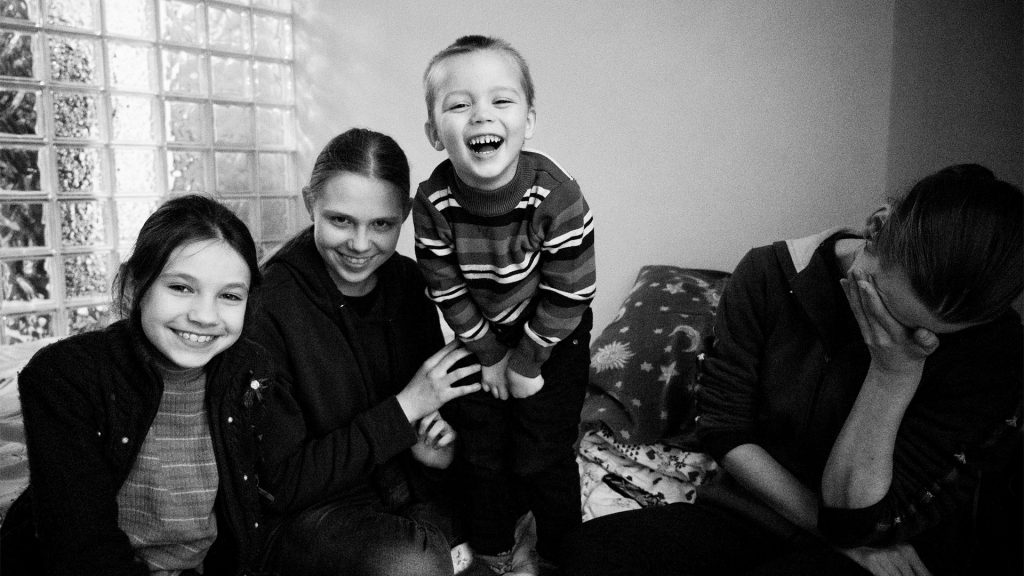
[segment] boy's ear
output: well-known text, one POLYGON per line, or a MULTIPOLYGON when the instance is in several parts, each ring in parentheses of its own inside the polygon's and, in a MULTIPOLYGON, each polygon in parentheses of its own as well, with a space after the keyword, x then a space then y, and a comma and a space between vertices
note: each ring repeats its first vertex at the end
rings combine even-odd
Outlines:
POLYGON ((887 221, 890 214, 890 207, 887 203, 874 211, 867 219, 863 236, 868 240, 874 240, 887 221))
POLYGON ((527 115, 527 121, 525 133, 525 139, 529 139, 532 138, 535 126, 536 120, 536 115, 535 108, 531 107, 530 108, 527 115))
POLYGON ((444 146, 432 122, 428 120, 424 125, 425 134, 432 147, 438 151, 444 151, 444 146))

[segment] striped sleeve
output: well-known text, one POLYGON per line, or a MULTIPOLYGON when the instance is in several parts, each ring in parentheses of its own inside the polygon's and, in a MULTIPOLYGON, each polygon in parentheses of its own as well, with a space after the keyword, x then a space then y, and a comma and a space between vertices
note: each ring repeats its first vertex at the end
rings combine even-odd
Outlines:
POLYGON ((525 334, 509 359, 509 368, 522 375, 532 377, 539 375, 541 365, 550 355, 552 347, 574 331, 594 297, 596 290, 596 275, 593 215, 574 180, 568 180, 548 194, 534 215, 532 226, 542 243, 537 306, 533 316, 525 325, 525 334))
POLYGON ((483 365, 490 366, 501 360, 508 350, 498 342, 487 321, 471 297, 466 283, 460 270, 451 229, 441 212, 449 202, 455 202, 446 189, 430 193, 428 188, 421 185, 414 202, 413 217, 415 236, 415 254, 427 284, 427 295, 440 309, 445 319, 461 342, 477 355, 483 365))

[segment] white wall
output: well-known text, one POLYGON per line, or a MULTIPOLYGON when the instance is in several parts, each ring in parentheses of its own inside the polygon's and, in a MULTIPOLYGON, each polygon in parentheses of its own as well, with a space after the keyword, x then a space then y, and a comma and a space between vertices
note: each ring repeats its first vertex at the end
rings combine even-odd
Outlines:
MULTIPOLYGON (((596 216, 599 292, 594 305, 598 329, 610 321, 641 265, 651 263, 731 270, 749 247, 843 223, 857 224, 884 195, 892 58, 893 1, 801 0, 756 1, 748 0, 522 0, 501 4, 450 0, 354 2, 296 0, 296 83, 301 170, 307 174, 317 151, 332 135, 358 124, 395 136, 410 158, 415 186, 444 156, 429 147, 421 129, 426 116, 420 79, 429 57, 461 35, 475 33, 501 36, 519 48, 529 62, 537 87, 538 128, 530 146, 553 156, 577 178, 596 216)), ((402 253, 412 254, 411 224, 399 244, 402 253)))
POLYGON ((1024 4, 1019 0, 899 0, 894 13, 894 76, 888 159, 888 182, 891 189, 904 189, 921 176, 953 163, 976 162, 986 165, 1000 177, 1019 186, 1024 185, 1024 22, 1024 4))

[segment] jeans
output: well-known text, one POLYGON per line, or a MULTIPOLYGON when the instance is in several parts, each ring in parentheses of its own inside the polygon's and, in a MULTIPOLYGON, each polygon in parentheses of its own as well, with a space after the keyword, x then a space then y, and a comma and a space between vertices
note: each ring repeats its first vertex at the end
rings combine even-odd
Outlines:
POLYGON ((468 503, 466 523, 469 531, 469 543, 477 553, 493 555, 512 549, 516 519, 527 510, 532 510, 536 519, 539 555, 556 562, 560 555, 563 535, 578 528, 581 522, 579 477, 574 447, 577 440, 580 416, 589 374, 589 341, 593 313, 588 309, 574 332, 555 346, 541 371, 545 384, 538 393, 528 398, 500 400, 483 391, 459 398, 442 409, 443 416, 458 430, 460 441, 458 466, 466 472, 468 503))
POLYGON ((783 539, 731 512, 707 505, 677 503, 617 513, 590 520, 568 538, 567 553, 562 565, 565 576, 699 576, 703 575, 786 576, 871 576, 868 572, 852 561, 824 544, 783 539))
POLYGON ((451 575, 453 571, 450 549, 451 520, 432 504, 414 504, 394 512, 388 512, 374 502, 350 502, 334 501, 310 508, 285 521, 271 539, 267 568, 282 575, 325 576, 416 576, 451 575))

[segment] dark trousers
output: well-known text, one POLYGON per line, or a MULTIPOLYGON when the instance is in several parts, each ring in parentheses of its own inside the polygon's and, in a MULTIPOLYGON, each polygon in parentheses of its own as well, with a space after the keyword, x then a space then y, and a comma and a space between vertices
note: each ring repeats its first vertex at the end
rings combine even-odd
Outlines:
POLYGON ((822 543, 798 542, 783 539, 728 511, 706 505, 678 503, 613 514, 589 521, 567 540, 567 552, 562 565, 565 576, 671 576, 731 575, 760 576, 869 576, 868 572, 849 559, 822 543))
POLYGON ((545 384, 537 394, 523 399, 498 400, 483 391, 465 396, 450 403, 442 410, 445 418, 458 430, 460 444, 458 465, 465 471, 466 491, 469 500, 466 516, 470 544, 476 552, 493 555, 513 548, 515 520, 526 510, 532 510, 536 519, 539 553, 543 558, 558 561, 563 536, 577 528, 581 522, 579 477, 574 448, 577 440, 581 409, 589 376, 589 341, 593 314, 588 308, 575 332, 556 345, 541 371, 545 384))
POLYGON ((333 501, 310 508, 284 521, 275 531, 268 546, 268 559, 265 563, 266 569, 283 576, 392 576, 451 575, 453 571, 450 549, 451 521, 444 511, 431 504, 414 504, 395 510, 387 510, 375 498, 362 501, 333 501))

